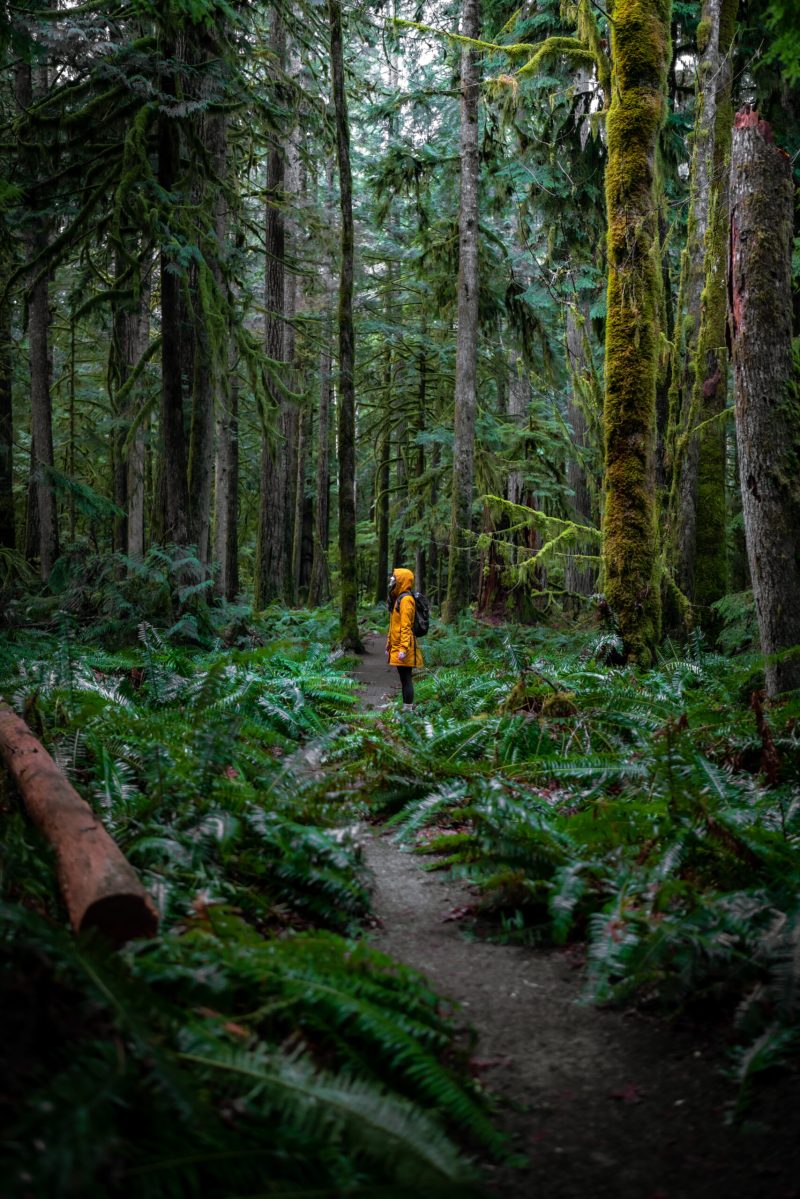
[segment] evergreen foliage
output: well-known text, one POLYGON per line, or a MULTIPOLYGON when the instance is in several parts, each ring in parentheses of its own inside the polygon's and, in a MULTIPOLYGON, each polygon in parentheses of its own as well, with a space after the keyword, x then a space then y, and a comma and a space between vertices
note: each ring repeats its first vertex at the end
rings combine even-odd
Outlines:
POLYGON ((0 5, 0 698, 25 719, 137 870, 162 914, 161 935, 113 954, 98 936, 67 934, 52 856, 0 770, 0 1070, 0 1124, 9 1131, 0 1190, 15 1197, 464 1196, 476 1191, 472 1158, 507 1154, 485 1094, 467 1075, 461 1020, 419 975, 369 946, 371 884, 360 847, 366 821, 381 821, 433 871, 448 871, 473 890, 469 933, 537 946, 585 945, 585 998, 716 1024, 729 1038, 733 1104, 744 1111, 761 1076, 788 1063, 799 1042, 800 699, 791 686, 789 621, 766 654, 765 619, 795 611, 751 577, 754 562, 785 583, 794 542, 800 259, 791 253, 791 182, 800 178, 800 44, 795 0, 698 5, 687 0, 543 1, 520 7, 501 0, 297 0, 117 0, 48 5, 0 5), (782 436, 756 438, 762 482, 744 464, 727 383, 728 266, 730 126, 737 109, 783 175, 782 257, 763 292, 774 318, 753 336, 769 365, 781 317, 785 394, 765 396, 782 436), (394 566, 409 566, 434 608, 415 712, 362 712, 350 671, 365 634, 385 624, 385 581, 394 566), (775 512, 756 535, 744 515, 770 488, 775 512), (770 555, 767 534, 784 528, 788 540, 770 555))
POLYGON ((62 768, 93 805, 159 904, 165 931, 115 957, 99 938, 66 934, 46 856, 7 793, 3 802, 3 1012, 10 1034, 2 1065, 20 1080, 2 1118, 11 1128, 5 1175, 11 1193, 172 1195, 199 1185, 210 1195, 257 1188, 265 1170, 290 1193, 312 1184, 330 1195, 369 1185, 403 1196, 423 1180, 433 1194, 470 1193, 470 1176, 449 1135, 503 1151, 479 1096, 452 1065, 454 1026, 423 979, 354 938, 369 909, 369 881, 361 864, 354 805, 318 793, 304 755, 327 745, 338 724, 352 713, 355 693, 340 656, 291 636, 266 646, 228 651, 191 649, 142 622, 138 645, 102 650, 66 620, 57 636, 28 632, 3 646, 0 686, 47 743, 62 768), (34 1149, 43 1111, 49 1114, 44 1153, 34 1149))
MULTIPOLYGON (((603 664, 608 638, 585 636, 582 647, 565 649, 562 637, 518 632, 515 640, 487 628, 474 639, 463 626, 458 636, 463 664, 465 639, 471 646, 470 664, 435 668, 417 687, 422 717, 368 720, 334 741, 326 752, 331 767, 368 779, 364 797, 397 828, 397 836, 473 887, 475 921, 489 935, 525 942, 562 944, 572 938, 587 941, 586 998, 603 1003, 632 1000, 667 1012, 724 1013, 735 1027, 738 1046, 731 1069, 745 1099, 752 1075, 789 1059, 799 1031, 789 971, 800 896, 796 857, 800 823, 794 699, 761 723, 747 702, 761 683, 756 657, 734 659, 707 649, 697 637, 686 653, 669 645, 653 669, 640 673, 603 664)), ((448 636, 442 639, 444 660, 449 659, 448 636)))

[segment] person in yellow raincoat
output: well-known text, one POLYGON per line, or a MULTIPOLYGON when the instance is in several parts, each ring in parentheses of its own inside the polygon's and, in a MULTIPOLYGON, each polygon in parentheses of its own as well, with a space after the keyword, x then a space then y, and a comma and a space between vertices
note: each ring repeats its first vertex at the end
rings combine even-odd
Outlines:
POLYGON ((404 707, 409 709, 413 706, 414 694, 412 671, 424 664, 418 643, 413 631, 416 604, 413 594, 415 578, 412 571, 405 568, 395 568, 389 582, 389 592, 387 604, 390 614, 390 621, 386 644, 387 661, 397 668, 401 684, 404 707))

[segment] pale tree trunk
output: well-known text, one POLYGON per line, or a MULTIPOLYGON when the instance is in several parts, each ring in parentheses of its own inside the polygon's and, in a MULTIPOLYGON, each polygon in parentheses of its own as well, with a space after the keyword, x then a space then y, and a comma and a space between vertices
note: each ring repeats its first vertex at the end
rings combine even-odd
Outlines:
MULTIPOLYGON (((587 457, 591 452, 591 433, 585 410, 587 399, 581 387, 592 373, 591 350, 586 331, 588 317, 587 306, 581 311, 571 304, 566 311, 566 346, 569 371, 572 381, 572 387, 568 397, 568 419, 572 430, 574 450, 567 461, 567 482, 573 494, 573 515, 577 524, 593 526, 597 518, 587 457)), ((595 592, 597 581, 597 568, 579 551, 568 548, 565 570, 565 589, 573 596, 590 596, 595 592)))
POLYGON ((357 620, 356 499, 356 446, 354 373, 355 357, 353 314, 354 237, 352 203, 352 177, 350 161, 350 137, 344 76, 341 5, 339 0, 329 0, 331 78, 335 113, 337 156, 340 183, 341 233, 341 269, 339 295, 339 420, 338 424, 339 456, 339 534, 341 601, 340 629, 342 643, 345 649, 363 652, 357 620))
POLYGON ((727 352, 725 347, 728 207, 728 171, 731 131, 731 50, 738 0, 704 0, 698 35, 700 54, 697 70, 696 108, 687 243, 684 253, 678 328, 686 330, 682 346, 677 338, 671 401, 673 425, 673 546, 676 582, 685 596, 704 610, 725 593, 727 583, 725 471, 725 428, 720 418, 726 407, 727 352))
POLYGON ((791 286, 794 193, 790 158, 773 144, 770 127, 745 108, 735 118, 731 164, 731 321, 735 385, 735 411, 745 533, 762 649, 766 657, 766 685, 769 696, 800 687, 800 651, 780 661, 769 659, 800 644, 800 472, 800 400, 793 372, 791 286))
POLYGON ((375 495, 377 538, 377 565, 375 595, 375 602, 380 603, 386 599, 387 580, 389 576, 390 495, 391 413, 393 370, 392 344, 387 340, 383 348, 383 417, 378 436, 377 455, 377 465, 375 475, 375 495))
MULTIPOLYGON (((451 527, 449 541, 448 587, 444 613, 446 621, 453 621, 469 604, 471 575, 468 542, 471 526, 474 480, 474 449, 477 394, 478 293, 478 195, 479 173, 478 130, 479 66, 476 50, 464 45, 461 60, 461 107, 458 311, 451 527)), ((461 29, 464 36, 477 39, 480 32, 479 0, 463 0, 461 29)))
POLYGON ((407 432, 403 423, 398 423, 395 432, 395 451, 394 522, 397 531, 391 556, 390 570, 405 564, 406 545, 404 531, 406 526, 408 498, 407 445, 407 432))
POLYGON ((622 639, 624 657, 645 666, 652 662, 660 635, 661 610, 655 499, 656 385, 659 350, 660 283, 657 174, 656 162, 659 134, 666 112, 666 78, 671 52, 669 0, 616 0, 611 34, 612 66, 611 102, 606 117, 607 138, 606 197, 608 224, 608 281, 606 335, 606 390, 604 416, 606 457, 603 552, 606 597, 622 639))
POLYGON ((59 554, 59 544, 56 497, 48 472, 54 465, 51 398, 50 391, 50 352, 49 348, 50 326, 49 291, 47 280, 39 280, 34 286, 29 299, 29 323, 28 327, 32 418, 32 437, 36 461, 35 479, 39 534, 39 558, 41 577, 46 580, 59 554))
MULTIPOLYGON (((147 347, 149 328, 149 284, 142 278, 138 302, 134 305, 130 300, 116 306, 113 321, 113 340, 110 365, 111 395, 115 424, 112 440, 112 496, 122 514, 113 519, 113 548, 117 552, 141 558, 142 548, 137 544, 131 549, 131 529, 137 527, 140 510, 143 536, 143 476, 139 480, 139 487, 136 491, 136 463, 134 458, 143 447, 143 431, 140 423, 129 453, 124 448, 140 397, 135 385, 128 393, 126 401, 117 401, 118 393, 127 383, 147 347), (136 506, 132 518, 132 504, 136 506), (135 487, 132 495, 131 482, 135 487)), ((118 254, 116 266, 117 280, 121 282, 124 270, 123 260, 118 254)), ((140 539, 134 534, 134 542, 140 539)))
POLYGON ((295 605, 300 602, 303 544, 303 517, 305 501, 305 488, 308 451, 308 441, 307 432, 310 414, 304 408, 298 415, 295 488, 291 566, 292 598, 295 605))
MULTIPOLYGON (((530 402, 530 383, 522 365, 520 352, 514 349, 508 354, 508 376, 507 415, 510 421, 521 428, 527 416, 530 402)), ((514 504, 522 504, 524 499, 523 492, 523 478, 521 470, 515 469, 509 472, 507 482, 507 499, 514 504)))
MULTIPOLYGON (((159 423, 160 442, 159 521, 159 540, 181 546, 188 544, 188 498, 182 362, 182 323, 181 280, 166 250, 160 251, 160 282, 162 343, 161 364, 162 372, 159 423)), ((158 182, 163 191, 170 193, 174 190, 180 171, 180 135, 176 120, 164 112, 159 115, 158 134, 158 182)), ((162 79, 162 90, 169 96, 176 97, 176 80, 171 74, 162 79)), ((173 59, 176 51, 174 46, 166 48, 166 58, 173 59)))
MULTIPOLYGON (((199 288, 193 298, 194 360, 191 428, 188 467, 190 514, 190 537, 204 572, 209 566, 212 486, 215 470, 215 402, 224 403, 221 393, 226 386, 228 347, 212 344, 212 316, 204 310, 199 288)), ((215 189, 213 243, 205 250, 208 266, 219 294, 224 297, 226 286, 222 264, 227 236, 226 202, 223 189, 212 180, 201 188, 200 203, 208 203, 208 196, 202 194, 209 186, 215 189)), ((215 179, 225 180, 227 172, 227 120, 224 114, 208 113, 204 115, 201 136, 215 179)))
MULTIPOLYGON (((283 601, 285 597, 287 566, 285 528, 287 520, 285 454, 281 440, 285 394, 280 385, 273 380, 269 388, 273 412, 277 415, 277 439, 265 434, 262 446, 259 519, 256 552, 254 602, 258 610, 273 600, 283 601)), ((285 154, 283 145, 276 141, 269 148, 267 160, 265 233, 266 249, 265 280, 265 351, 274 362, 284 363, 285 221, 283 210, 285 181, 285 154)), ((280 66, 285 62, 286 34, 281 14, 276 11, 273 15, 271 30, 271 48, 280 66)))
POLYGON ((309 606, 319 606, 330 597, 330 582, 327 561, 329 530, 330 452, 331 362, 330 342, 332 331, 330 319, 326 316, 320 360, 320 385, 316 446, 316 469, 313 555, 309 593, 309 606))
POLYGON ((215 472, 215 558, 218 569, 215 590, 224 600, 233 601, 239 589, 238 566, 238 483, 239 465, 238 442, 238 381, 236 356, 231 352, 230 370, 227 389, 219 408, 217 419, 217 454, 215 472))
MULTIPOLYGON (((294 126, 287 145, 285 191, 287 203, 295 208, 286 222, 286 246, 289 263, 284 279, 284 358, 287 364, 287 377, 291 390, 296 393, 301 390, 296 323, 298 309, 303 303, 303 287, 297 271, 300 246, 300 223, 296 213, 305 196, 305 172, 301 158, 301 131, 299 123, 294 126)), ((285 507, 286 517, 284 531, 287 572, 287 598, 295 605, 298 601, 299 571, 299 547, 298 538, 302 539, 302 516, 297 524, 298 481, 301 468, 301 414, 296 400, 285 396, 281 413, 285 479, 285 507)), ((293 52, 292 73, 299 74, 299 61, 293 52)))
MULTIPOLYGON (((502 552, 500 544, 504 540, 514 545, 513 560, 517 562, 523 540, 518 533, 507 532, 514 521, 513 517, 503 513, 499 519, 494 516, 489 506, 485 504, 483 515, 483 532, 491 536, 486 550, 481 556, 478 596, 478 610, 489 615, 507 616, 512 595, 508 570, 509 563, 502 552)), ((518 348, 512 347, 507 351, 501 347, 498 364, 502 376, 498 379, 499 407, 502 412, 504 399, 505 414, 509 422, 521 429, 527 424, 531 397, 530 379, 518 348)), ((525 505, 535 501, 525 489, 523 472, 516 467, 508 472, 505 487, 505 497, 511 504, 525 505)), ((521 599, 517 592, 517 607, 521 599)), ((526 549, 533 548, 529 543, 526 549)))
MULTIPOLYGON (((333 292, 334 287, 330 265, 326 256, 322 270, 324 289, 323 301, 322 342, 319 358, 319 403, 317 417, 315 499, 312 565, 308 601, 310 606, 317 606, 327 601, 330 596, 330 582, 327 558, 329 534, 330 455, 332 370, 331 363, 333 292)), ((332 167, 329 163, 326 175, 326 208, 331 224, 333 219, 332 205, 333 183, 332 167)))
MULTIPOLYGON (((427 573, 427 585, 437 604, 441 602, 441 589, 440 585, 441 563, 440 549, 438 539, 439 534, 436 525, 432 524, 426 559, 427 573)), ((432 447, 430 468, 431 472, 430 503, 431 512, 435 513, 439 496, 439 483, 438 474, 440 463, 441 448, 439 443, 435 442, 432 447)))
MULTIPOLYGON (((148 419, 139 415, 141 396, 134 387, 128 407, 131 418, 139 420, 130 446, 127 463, 127 554, 132 560, 139 561, 143 558, 145 549, 145 484, 148 419)), ((142 278, 136 335, 135 361, 138 362, 147 349, 149 339, 152 262, 148 262, 142 278)))
POLYGON ((35 482, 36 464, 36 455, 35 446, 31 439, 31 450, 30 454, 26 500, 24 536, 24 553, 26 561, 33 562, 38 558, 39 550, 39 521, 36 486, 35 482))
MULTIPOLYGON (((387 594, 387 581, 390 573, 389 548, 391 517, 390 495, 391 479, 391 431, 395 361, 393 341, 387 337, 383 349, 383 389, 382 393, 383 417, 378 439, 375 479, 375 512, 377 539, 377 558, 375 596, 375 603, 385 602, 387 594)), ((388 325, 392 323, 395 300, 395 263, 388 260, 384 298, 384 318, 388 325)), ((387 47, 388 62, 387 85, 390 94, 394 94, 398 87, 397 53, 395 47, 387 47)), ((384 225, 388 236, 393 240, 395 233, 395 205, 390 197, 384 225)), ((398 121, 396 112, 392 109, 387 120, 387 131, 389 146, 395 142, 398 121)), ((398 0, 392 0, 393 17, 398 18, 398 0)))
MULTIPOLYGON (((59 554, 59 541, 56 496, 49 473, 54 466, 51 393, 50 318, 49 288, 47 275, 39 272, 33 279, 28 297, 28 340, 29 352, 32 449, 30 498, 35 502, 35 517, 29 519, 29 532, 35 535, 36 547, 34 553, 38 558, 41 577, 46 581, 59 554)), ((37 69, 35 82, 30 64, 22 62, 17 68, 15 86, 17 105, 22 109, 31 108, 35 93, 42 94, 47 90, 47 66, 41 66, 37 69)), ((47 247, 47 229, 43 218, 37 217, 26 237, 26 252, 31 262, 47 247)), ((35 184, 31 205, 35 210, 41 207, 43 201, 35 184)), ((35 157, 28 165, 34 177, 39 168, 35 157)))
POLYGON ((13 347, 11 325, 11 308, 7 301, 0 305, 0 547, 14 549, 15 545, 15 518, 13 488, 13 447, 14 441, 12 399, 13 361, 13 347))
MULTIPOLYGON (((425 432, 427 401, 427 387, 428 379, 426 354, 424 348, 420 352, 418 364, 418 393, 417 442, 414 468, 415 476, 414 482, 416 495, 415 514, 417 524, 421 527, 425 515, 426 499, 422 483, 425 470, 425 447, 420 435, 425 432)), ((420 531, 415 551, 415 587, 422 592, 427 589, 427 565, 426 544, 420 531)), ((423 343, 428 333, 424 321, 420 335, 423 343)))

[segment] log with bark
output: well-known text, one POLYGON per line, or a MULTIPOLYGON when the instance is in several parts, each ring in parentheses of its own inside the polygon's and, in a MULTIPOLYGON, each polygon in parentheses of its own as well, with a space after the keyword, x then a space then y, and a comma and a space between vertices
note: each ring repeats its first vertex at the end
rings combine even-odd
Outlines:
POLYGON ((59 884, 75 932, 95 928, 117 946, 135 938, 155 936, 158 925, 157 909, 134 870, 85 800, 81 798, 23 720, 5 704, 0 703, 0 754, 16 784, 27 813, 57 854, 59 884))

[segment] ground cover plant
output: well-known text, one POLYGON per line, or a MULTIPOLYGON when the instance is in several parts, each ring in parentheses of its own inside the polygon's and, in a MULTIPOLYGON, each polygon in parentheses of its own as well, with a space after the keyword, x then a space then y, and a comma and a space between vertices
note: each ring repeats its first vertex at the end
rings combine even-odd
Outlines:
POLYGON ((609 665, 614 636, 529 630, 515 641, 512 630, 466 625, 443 635, 445 662, 451 638, 460 640, 462 665, 437 666, 436 639, 430 644, 428 676, 418 684, 418 711, 412 716, 363 716, 327 750, 331 769, 361 773, 364 797, 401 840, 474 888, 473 919, 485 935, 538 944, 586 943, 586 1000, 601 1002, 634 1001, 675 1017, 721 1018, 729 1025, 732 1101, 742 1106, 758 1073, 791 1061, 800 1036, 800 998, 797 949, 800 936, 800 739, 796 696, 765 711, 759 660, 752 654, 733 659, 710 648, 699 635, 680 648, 667 642, 652 670, 609 665))
MULTIPOLYGON (((422 978, 368 946, 359 934, 369 910, 369 885, 353 828, 359 812, 344 799, 319 793, 296 756, 305 742, 327 739, 352 714, 356 691, 339 654, 300 635, 325 624, 321 613, 284 621, 280 637, 245 649, 180 645, 142 623, 138 643, 109 651, 62 617, 56 632, 26 630, 3 645, 0 686, 98 812, 156 900, 162 915, 161 935, 114 955, 98 936, 73 937, 65 929, 46 849, 7 789, 3 793, 0 861, 4 1040, 0 1102, 8 1139, 3 1193, 25 1195, 171 1195, 202 1193, 406 1194, 423 1183, 432 1194, 470 1191, 464 1151, 502 1147, 480 1096, 460 1067, 453 1020, 422 978)), ((262 642, 265 625, 255 622, 247 637, 262 642)))

